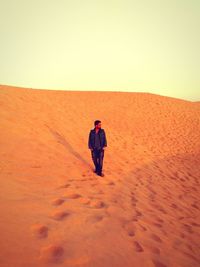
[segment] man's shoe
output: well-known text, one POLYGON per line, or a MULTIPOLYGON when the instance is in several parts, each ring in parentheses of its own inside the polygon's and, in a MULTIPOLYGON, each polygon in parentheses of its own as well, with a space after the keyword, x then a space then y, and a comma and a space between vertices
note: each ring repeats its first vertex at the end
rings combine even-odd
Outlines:
POLYGON ((98 173, 99 176, 104 177, 104 174, 102 173, 98 173))

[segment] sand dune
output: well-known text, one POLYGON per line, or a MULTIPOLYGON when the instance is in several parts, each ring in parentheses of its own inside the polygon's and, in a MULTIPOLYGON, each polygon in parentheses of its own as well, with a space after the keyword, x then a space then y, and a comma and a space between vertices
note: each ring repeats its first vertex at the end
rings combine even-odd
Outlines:
POLYGON ((1 184, 0 189, 1 205, 0 228, 1 232, 0 253, 0 267, 41 267, 45 266, 80 267, 193 267, 200 267, 200 107, 198 103, 146 93, 96 92, 37 90, 1 85, 0 90, 1 141, 0 158, 1 184), (97 119, 102 120, 102 128, 106 131, 108 146, 105 152, 103 169, 105 176, 101 177, 94 175, 90 151, 87 146, 89 130, 93 128, 93 122, 97 119))

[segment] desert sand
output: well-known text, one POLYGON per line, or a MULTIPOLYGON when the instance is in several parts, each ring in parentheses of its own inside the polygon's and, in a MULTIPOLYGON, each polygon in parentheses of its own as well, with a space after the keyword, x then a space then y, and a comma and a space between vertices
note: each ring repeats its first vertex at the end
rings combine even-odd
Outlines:
POLYGON ((200 267, 200 261, 200 103, 147 93, 60 91, 13 87, 0 85, 0 170, 1 174, 0 195, 0 267, 43 267, 47 266, 74 267, 200 267), (108 145, 105 151, 103 166, 104 177, 97 176, 93 171, 94 167, 90 151, 87 147, 89 131, 93 128, 95 119, 100 119, 105 131, 108 145))

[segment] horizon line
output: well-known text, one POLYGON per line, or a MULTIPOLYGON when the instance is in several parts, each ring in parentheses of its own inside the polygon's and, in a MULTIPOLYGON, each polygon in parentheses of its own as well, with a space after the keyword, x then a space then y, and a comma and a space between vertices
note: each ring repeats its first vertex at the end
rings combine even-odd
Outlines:
POLYGON ((3 84, 0 83, 0 86, 5 86, 17 88, 26 89, 38 90, 49 91, 54 91, 71 92, 91 92, 96 93, 94 92, 103 93, 131 93, 144 94, 148 94, 155 95, 163 97, 171 98, 183 101, 191 102, 192 103, 196 103, 200 102, 200 100, 194 101, 182 98, 175 97, 166 95, 158 94, 159 93, 154 93, 146 91, 124 91, 118 90, 120 91, 114 90, 88 90, 70 89, 63 89, 59 88, 58 89, 46 88, 40 88, 28 87, 15 85, 3 84))

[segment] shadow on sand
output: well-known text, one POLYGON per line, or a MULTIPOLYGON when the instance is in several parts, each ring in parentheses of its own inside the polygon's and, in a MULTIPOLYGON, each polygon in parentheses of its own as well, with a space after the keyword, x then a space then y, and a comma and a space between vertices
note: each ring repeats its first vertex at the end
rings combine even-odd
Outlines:
POLYGON ((65 137, 45 124, 45 125, 49 130, 53 136, 54 136, 57 141, 58 142, 64 146, 67 150, 79 160, 86 165, 92 169, 91 163, 90 165, 77 151, 74 150, 74 149, 71 145, 65 138, 65 137))

